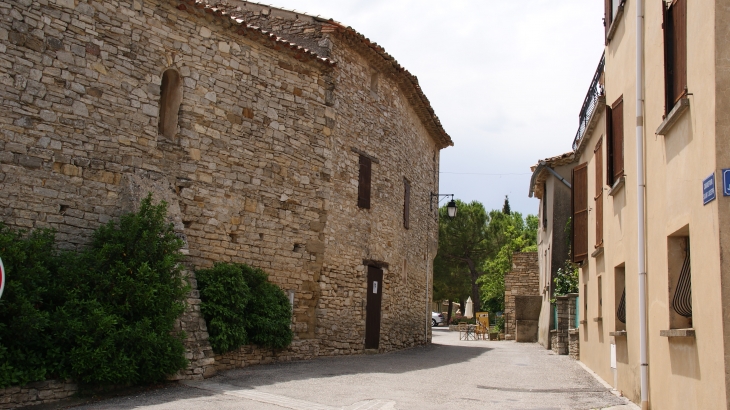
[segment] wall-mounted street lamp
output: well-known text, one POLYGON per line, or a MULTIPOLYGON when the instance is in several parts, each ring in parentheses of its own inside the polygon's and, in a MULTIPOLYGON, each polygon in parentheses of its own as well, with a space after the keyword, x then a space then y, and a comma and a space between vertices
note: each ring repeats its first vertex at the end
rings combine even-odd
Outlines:
POLYGON ((451 197, 451 201, 447 205, 447 212, 450 219, 452 219, 456 216, 457 212, 457 207, 456 203, 454 199, 454 194, 445 194, 431 193, 430 201, 431 209, 433 211, 433 199, 443 197, 451 197))

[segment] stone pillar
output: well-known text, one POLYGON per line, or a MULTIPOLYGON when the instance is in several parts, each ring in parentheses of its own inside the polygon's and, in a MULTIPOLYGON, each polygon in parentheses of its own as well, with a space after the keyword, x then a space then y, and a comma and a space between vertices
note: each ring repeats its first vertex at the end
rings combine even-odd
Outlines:
POLYGON ((579 314, 578 310, 576 309, 578 294, 576 293, 567 294, 568 302, 568 323, 569 327, 568 334, 568 348, 570 357, 578 361, 580 356, 579 326, 576 326, 576 321, 579 314))
POLYGON ((181 316, 175 326, 175 331, 182 330, 185 332, 186 336, 184 343, 186 349, 185 356, 188 361, 188 367, 171 376, 170 380, 197 379, 212 376, 216 371, 214 354, 209 341, 209 336, 206 323, 200 310, 200 306, 201 302, 196 280, 192 271, 186 271, 185 274, 189 279, 192 289, 187 299, 187 305, 186 310, 181 316))
POLYGON ((568 354, 568 340, 569 318, 569 306, 570 302, 567 296, 557 296, 555 305, 557 309, 557 314, 558 318, 556 327, 551 330, 551 343, 553 352, 557 354, 564 355, 568 354))

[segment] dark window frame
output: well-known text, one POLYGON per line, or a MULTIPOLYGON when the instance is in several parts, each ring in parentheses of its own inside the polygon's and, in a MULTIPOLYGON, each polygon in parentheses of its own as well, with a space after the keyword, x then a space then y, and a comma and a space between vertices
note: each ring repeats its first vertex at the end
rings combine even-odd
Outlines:
POLYGON ((665 114, 669 113, 679 101, 687 95, 687 0, 674 0, 667 6, 662 0, 663 14, 664 56, 665 84, 665 114))
POLYGON ((409 181, 404 177, 404 197, 403 220, 403 225, 405 229, 409 229, 410 209, 410 198, 411 186, 409 181))
POLYGON ((571 197, 572 219, 571 227, 572 249, 572 259, 574 263, 580 263, 584 261, 588 258, 588 180, 587 169, 588 163, 586 162, 575 167, 572 171, 571 197))
POLYGON ((358 190, 358 199, 357 204, 359 208, 366 209, 370 209, 371 205, 371 196, 372 174, 372 160, 368 157, 360 153, 359 158, 358 190))
POLYGON ((596 224, 595 241, 595 248, 603 247, 603 175, 603 137, 601 137, 597 143, 594 152, 594 163, 595 185, 595 195, 594 199, 596 212, 595 213, 596 224))
POLYGON ((621 178, 625 175, 624 140, 623 103, 623 96, 621 96, 610 106, 606 106, 606 148, 607 153, 606 168, 606 183, 612 187, 621 178))

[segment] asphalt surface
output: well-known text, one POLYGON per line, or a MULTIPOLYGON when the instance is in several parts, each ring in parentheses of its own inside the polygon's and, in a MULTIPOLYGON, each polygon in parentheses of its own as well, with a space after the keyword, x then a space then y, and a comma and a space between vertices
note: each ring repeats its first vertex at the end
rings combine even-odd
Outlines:
POLYGON ((209 409, 292 410, 461 409, 515 409, 546 410, 612 408, 629 409, 626 399, 618 397, 569 357, 556 355, 537 344, 525 344, 506 341, 460 341, 458 332, 450 332, 444 328, 435 328, 433 334, 433 345, 385 354, 321 358, 315 360, 249 367, 225 372, 206 380, 170 384, 155 390, 101 401, 81 406, 75 409, 209 409))

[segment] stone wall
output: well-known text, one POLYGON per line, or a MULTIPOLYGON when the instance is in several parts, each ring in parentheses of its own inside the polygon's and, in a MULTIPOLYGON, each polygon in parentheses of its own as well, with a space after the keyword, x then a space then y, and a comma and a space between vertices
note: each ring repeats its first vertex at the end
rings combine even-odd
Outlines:
POLYGON ((414 109, 413 85, 404 83, 402 71, 383 68, 383 58, 373 49, 316 29, 315 19, 284 12, 259 13, 257 22, 318 44, 318 51, 337 61, 337 65, 304 56, 302 50, 284 47, 251 29, 242 32, 223 17, 176 1, 23 0, 0 5, 0 220, 15 228, 56 228, 62 248, 84 247, 96 227, 134 208, 148 192, 169 204, 171 222, 184 241, 192 287, 188 310, 177 325, 190 335, 186 343, 191 366, 174 378, 199 378, 221 369, 261 362, 363 352, 367 264, 384 269, 380 350, 385 351, 429 342, 431 264, 436 252, 437 219, 429 207, 430 192, 438 192, 439 150, 443 147, 424 124, 424 108, 414 109), (200 314, 193 268, 211 266, 214 261, 242 262, 265 269, 272 281, 294 296, 292 325, 296 340, 285 353, 248 348, 215 358, 209 346, 206 325, 200 314), (177 70, 183 82, 177 132, 172 139, 158 134, 162 74, 169 69, 177 70), (357 208, 358 160, 360 153, 373 158, 371 209, 357 208), (410 228, 403 225, 403 179, 411 184, 410 228))
POLYGON ((539 270, 537 252, 515 252, 512 256, 512 270, 505 275, 505 340, 513 340, 515 337, 515 296, 539 296, 539 270))
POLYGON ((41 382, 33 383, 20 387, 11 387, 0 390, 0 409, 10 409, 39 404, 49 403, 60 400, 66 399, 74 395, 78 390, 77 385, 70 381, 48 380, 41 382))

